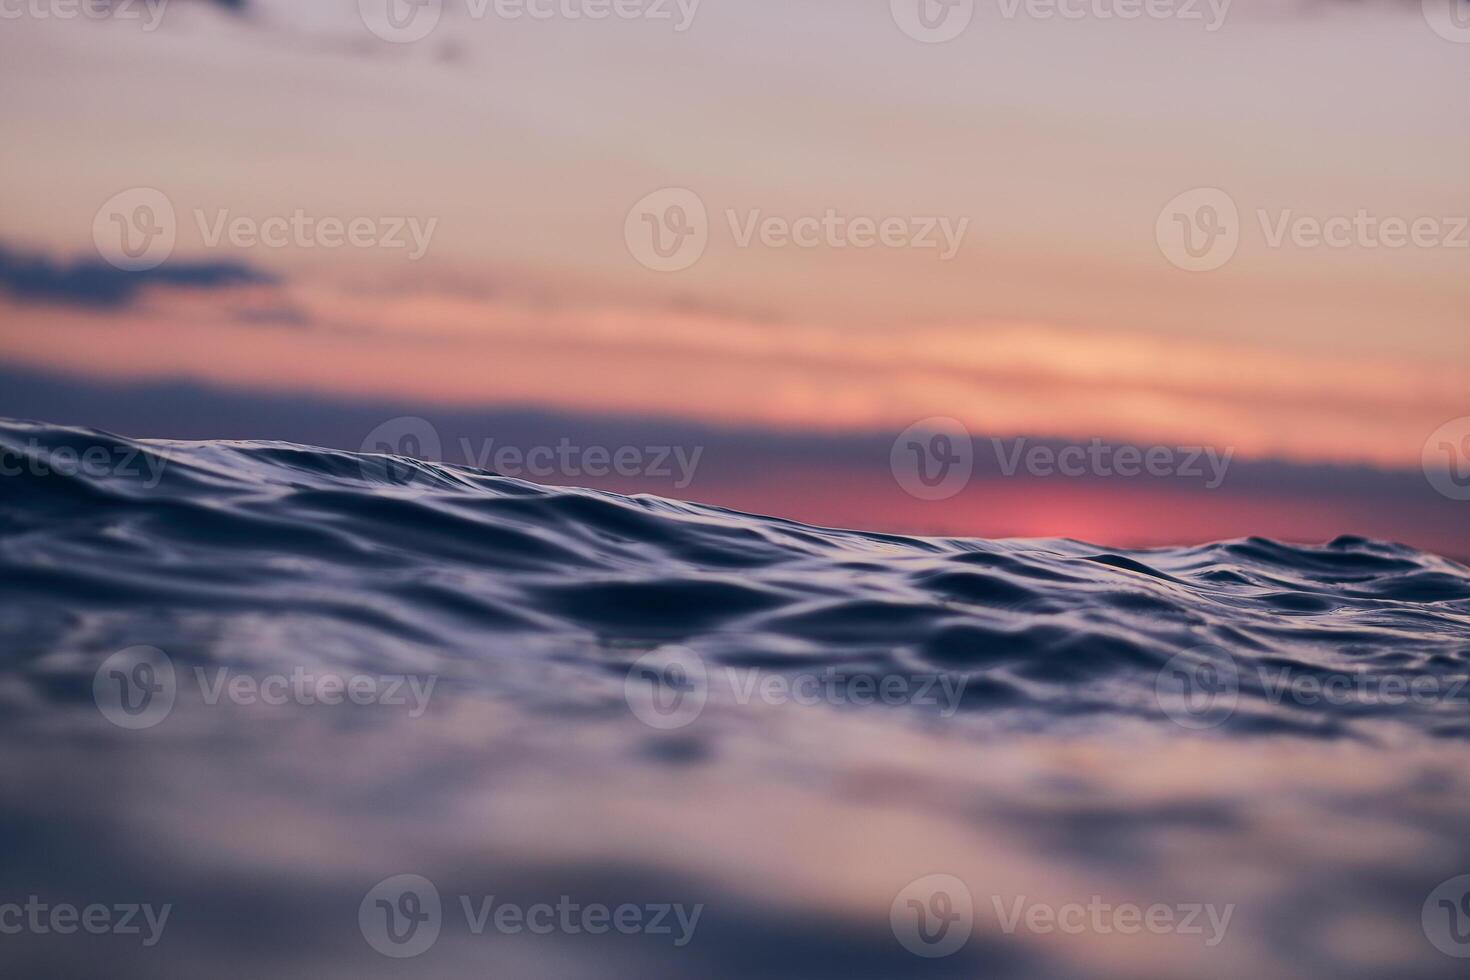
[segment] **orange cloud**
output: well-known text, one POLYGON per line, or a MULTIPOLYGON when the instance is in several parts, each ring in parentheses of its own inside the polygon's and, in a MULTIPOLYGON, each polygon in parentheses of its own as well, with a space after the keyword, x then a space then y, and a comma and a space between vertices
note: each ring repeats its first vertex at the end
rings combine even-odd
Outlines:
POLYGON ((1426 434, 1460 413, 1470 372, 1459 366, 1110 331, 1089 332, 1026 324, 936 324, 883 330, 770 320, 713 312, 556 303, 529 296, 297 284, 204 292, 149 292, 138 308, 114 313, 36 306, 0 307, 11 326, 0 334, 0 359, 118 380, 183 376, 238 387, 399 399, 449 405, 519 404, 586 411, 678 417, 713 423, 836 431, 902 426, 929 415, 955 416, 979 433, 1203 443, 1233 447, 1243 456, 1415 466, 1426 434))

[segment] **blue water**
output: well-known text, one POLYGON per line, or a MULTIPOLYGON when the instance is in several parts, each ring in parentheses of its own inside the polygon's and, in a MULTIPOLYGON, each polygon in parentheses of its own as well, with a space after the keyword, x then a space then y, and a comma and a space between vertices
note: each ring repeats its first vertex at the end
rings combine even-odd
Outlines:
POLYGON ((160 941, 27 929, 0 937, 5 976, 689 976, 1460 977, 1458 899, 1435 888, 1470 871, 1465 743, 1470 729, 1470 569, 1404 546, 1349 537, 1309 547, 1252 538, 1198 547, 1121 551, 1070 540, 923 539, 818 528, 683 502, 535 485, 465 468, 282 444, 137 442, 86 430, 0 422, 0 691, 5 779, 0 782, 0 927, 6 900, 170 904, 160 941), (657 931, 475 931, 461 904, 493 895, 500 902, 702 907, 686 943, 657 931), (443 901, 439 936, 416 956, 382 955, 371 942, 374 886, 401 873, 431 881, 443 901), (964 882, 972 906, 970 938, 943 957, 916 956, 904 946, 901 892, 936 873, 964 882), (1014 920, 1009 909, 1088 905, 1232 908, 1227 930, 1128 931, 1106 915, 1073 932, 1014 920))

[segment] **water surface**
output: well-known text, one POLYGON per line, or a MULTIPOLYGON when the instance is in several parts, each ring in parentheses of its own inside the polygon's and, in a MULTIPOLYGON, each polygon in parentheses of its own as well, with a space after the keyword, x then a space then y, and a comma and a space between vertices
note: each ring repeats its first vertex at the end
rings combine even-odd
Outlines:
POLYGON ((1348 537, 1310 548, 1251 538, 1192 548, 1120 551, 1069 540, 922 539, 824 529, 668 500, 538 486, 466 468, 280 444, 138 442, 84 430, 3 422, 0 497, 1 902, 169 904, 172 912, 155 945, 128 934, 0 934, 13 976, 218 977, 771 976, 1166 977, 1456 977, 1465 967, 1434 944, 1470 953, 1470 905, 1436 887, 1470 870, 1466 739, 1470 732, 1470 570, 1408 547, 1348 537), (464 911, 493 903, 701 909, 692 931, 481 930, 464 911), (398 874, 430 881, 441 901, 437 938, 411 958, 379 953, 393 901, 375 926, 375 887, 398 874), (919 914, 955 914, 959 899, 970 935, 944 957, 914 955, 919 914), (1118 906, 1171 910, 1175 929, 1127 929, 1118 906), (1180 923, 1191 907, 1229 913, 1228 925, 1194 932, 1180 923))

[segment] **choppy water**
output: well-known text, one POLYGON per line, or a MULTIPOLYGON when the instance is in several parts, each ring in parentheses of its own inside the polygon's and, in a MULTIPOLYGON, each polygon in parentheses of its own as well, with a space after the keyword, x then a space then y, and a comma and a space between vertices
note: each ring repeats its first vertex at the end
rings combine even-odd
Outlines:
POLYGON ((88 431, 0 423, 0 754, 0 956, 14 976, 221 977, 822 976, 1145 977, 1462 977, 1470 945, 1469 875, 1470 570, 1427 553, 1353 537, 1306 548, 1253 538, 1193 548, 1118 552, 1074 541, 922 539, 822 529, 670 500, 541 487, 468 469, 280 444, 134 442, 88 431), (4 912, 24 903, 170 906, 164 929, 62 933, 4 912), (545 930, 514 927, 515 913, 544 905, 571 909, 545 930))

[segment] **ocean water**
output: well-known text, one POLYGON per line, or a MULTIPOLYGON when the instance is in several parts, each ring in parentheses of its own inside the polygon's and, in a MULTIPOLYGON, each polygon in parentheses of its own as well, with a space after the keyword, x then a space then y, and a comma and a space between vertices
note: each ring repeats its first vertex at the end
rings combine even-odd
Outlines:
POLYGON ((1470 569, 1403 546, 1348 537, 1309 548, 1253 538, 1187 548, 1122 551, 1069 540, 923 539, 824 529, 682 502, 535 485, 465 468, 281 444, 136 442, 91 431, 0 422, 0 480, 0 975, 20 977, 1098 977, 1464 977, 1470 940, 1470 569))

